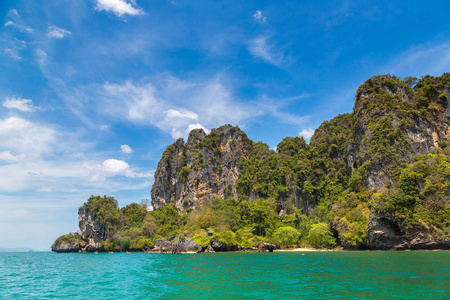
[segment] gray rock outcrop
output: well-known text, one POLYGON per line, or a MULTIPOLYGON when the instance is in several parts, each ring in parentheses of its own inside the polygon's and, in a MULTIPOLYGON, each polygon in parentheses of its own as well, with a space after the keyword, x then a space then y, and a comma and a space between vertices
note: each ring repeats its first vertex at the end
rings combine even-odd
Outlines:
POLYGON ((433 235, 425 228, 402 229, 396 221, 390 216, 386 214, 376 213, 372 213, 369 220, 367 232, 367 247, 371 250, 405 250, 409 249, 413 250, 428 249, 450 249, 450 240, 443 240, 433 235))
POLYGON ((237 198, 236 183, 239 176, 239 162, 247 157, 249 151, 246 142, 249 138, 238 128, 228 124, 216 129, 212 129, 208 136, 202 129, 191 130, 187 143, 180 139, 168 147, 164 152, 155 173, 155 181, 151 190, 152 204, 155 209, 166 206, 170 203, 175 205, 179 212, 184 212, 190 208, 198 210, 201 205, 215 197, 226 198, 230 196, 237 198))
POLYGON ((202 247, 189 238, 187 237, 177 237, 173 239, 177 243, 172 243, 171 241, 164 239, 158 239, 154 241, 154 246, 153 250, 162 253, 176 253, 197 252, 201 252, 202 247))
POLYGON ((70 242, 62 242, 61 244, 52 246, 51 250, 55 252, 62 253, 79 252, 79 251, 81 248, 80 244, 78 242, 74 241, 70 242))
POLYGON ((264 248, 270 252, 273 252, 276 248, 276 246, 270 243, 264 243, 264 248))
POLYGON ((207 253, 214 253, 215 252, 211 245, 209 243, 204 252, 207 253))
POLYGON ((83 206, 79 208, 78 216, 79 214, 79 227, 81 231, 81 235, 82 239, 86 241, 86 245, 79 250, 83 251, 92 252, 102 250, 101 243, 107 239, 108 235, 108 229, 106 224, 101 224, 100 220, 94 217, 91 212, 83 206))
POLYGON ((418 112, 414 115, 405 115, 405 110, 419 110, 420 100, 418 95, 413 96, 412 88, 404 82, 400 83, 399 79, 390 75, 384 75, 373 77, 365 82, 357 91, 354 109, 354 129, 348 143, 347 154, 347 161, 349 172, 352 173, 357 167, 366 164, 365 185, 368 190, 384 188, 388 182, 393 183, 395 179, 395 171, 391 168, 392 160, 392 154, 384 153, 380 150, 374 153, 370 151, 378 141, 380 133, 387 136, 391 147, 388 151, 395 152, 396 161, 404 163, 412 163, 414 158, 418 154, 427 154, 438 147, 438 141, 450 141, 450 108, 447 98, 439 98, 440 94, 449 94, 449 88, 439 84, 439 77, 428 77, 435 85, 435 90, 424 98, 434 105, 427 104, 420 108, 428 111, 432 117, 424 117, 418 112), (373 154, 378 155, 375 160, 373 154))
POLYGON ((180 252, 201 252, 202 248, 202 247, 189 238, 185 237, 183 237, 182 239, 181 237, 176 247, 180 252))
POLYGON ((158 239, 154 241, 154 246, 153 250, 156 251, 158 251, 162 253, 168 253, 173 251, 176 249, 176 245, 175 245, 171 242, 165 239, 158 239))

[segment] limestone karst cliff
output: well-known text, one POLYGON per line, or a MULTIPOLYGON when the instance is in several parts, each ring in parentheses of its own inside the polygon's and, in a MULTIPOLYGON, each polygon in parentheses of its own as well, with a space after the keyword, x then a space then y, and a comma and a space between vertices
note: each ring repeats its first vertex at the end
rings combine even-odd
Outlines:
POLYGON ((179 212, 186 212, 188 208, 199 209, 201 205, 215 197, 224 198, 231 196, 237 198, 236 182, 239 177, 239 163, 248 156, 248 137, 238 128, 227 124, 219 128, 214 129, 207 135, 201 128, 191 131, 186 144, 181 138, 165 150, 155 173, 155 181, 151 190, 152 204, 155 209, 171 204, 175 205, 179 212))
POLYGON ((258 248, 264 243, 291 245, 328 246, 335 244, 347 249, 395 250, 416 249, 450 249, 450 72, 438 77, 408 78, 402 79, 389 75, 375 76, 364 82, 357 91, 353 112, 340 115, 320 125, 308 143, 301 137, 285 137, 273 151, 264 142, 253 142, 237 127, 225 125, 206 133, 200 129, 193 130, 186 141, 179 139, 165 150, 158 164, 151 193, 154 211, 148 212, 145 205, 134 203, 119 209, 115 199, 108 197, 92 197, 79 210, 80 235, 72 234, 60 236, 51 248, 59 252, 118 250, 148 250, 163 243, 175 249, 178 241, 185 237, 191 239, 205 250, 217 251, 258 248), (317 232, 320 228, 323 240, 318 242, 317 232), (292 238, 288 241, 284 240, 287 232, 292 238))
POLYGON ((364 164, 365 174, 365 184, 368 189, 384 187, 388 181, 395 182, 396 164, 412 163, 416 154, 427 154, 439 147, 439 143, 447 142, 450 137, 449 119, 450 113, 448 98, 450 94, 449 81, 449 73, 439 77, 425 77, 415 84, 416 80, 409 78, 402 80, 391 75, 375 76, 365 82, 357 91, 353 115, 353 129, 348 142, 348 166, 351 173, 364 164))
POLYGON ((92 212, 84 207, 79 207, 79 226, 81 233, 82 239, 86 241, 85 247, 81 247, 81 250, 88 251, 95 251, 101 248, 101 243, 107 238, 108 234, 108 230, 106 224, 102 224, 98 217, 97 219, 92 212))
MULTIPOLYGON (((450 109, 448 103, 450 92, 450 73, 439 77, 426 76, 419 80, 412 78, 401 79, 390 75, 375 76, 363 83, 357 91, 353 113, 341 115, 332 120, 324 122, 316 131, 308 145, 300 138, 285 138, 277 147, 276 152, 269 149, 266 144, 247 141, 245 147, 239 146, 240 151, 228 151, 225 161, 221 155, 223 147, 210 148, 203 140, 211 139, 201 130, 192 131, 186 144, 180 139, 166 150, 155 174, 155 183, 152 189, 153 205, 157 208, 173 203, 180 212, 191 208, 198 210, 200 206, 215 197, 223 198, 230 196, 251 201, 260 198, 275 199, 281 208, 281 213, 292 213, 296 207, 307 215, 321 214, 318 218, 327 219, 341 244, 347 248, 403 249, 445 244, 448 237, 449 182, 445 167, 450 151, 447 147, 450 137, 450 109), (433 158, 442 170, 440 174, 422 173, 407 177, 411 170, 420 168, 419 160, 433 168, 433 158), (232 160, 231 175, 222 176, 217 166, 227 166, 232 160), (433 217, 434 210, 439 210, 437 218, 433 217), (439 155, 425 159, 422 155, 439 155), (389 236, 390 244, 384 241, 389 236)), ((212 131, 214 135, 221 136, 218 132, 232 128, 228 125, 212 131)), ((227 135, 220 142, 229 144, 235 136, 227 135)), ((241 145, 241 139, 237 138, 233 143, 241 145)))
POLYGON ((58 238, 52 246, 52 250, 56 252, 92 252, 104 250, 102 243, 117 230, 119 210, 117 200, 111 197, 91 196, 86 203, 78 209, 78 213, 79 227, 81 234, 78 233, 65 235, 58 238))

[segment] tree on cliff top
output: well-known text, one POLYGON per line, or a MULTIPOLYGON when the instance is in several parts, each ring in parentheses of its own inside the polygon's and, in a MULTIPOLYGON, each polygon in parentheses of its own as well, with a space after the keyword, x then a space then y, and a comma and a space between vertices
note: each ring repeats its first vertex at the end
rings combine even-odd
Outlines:
POLYGON ((103 197, 97 196, 91 196, 85 204, 81 207, 90 212, 96 219, 100 221, 101 224, 115 225, 118 224, 119 216, 118 201, 112 197, 104 196, 103 197))

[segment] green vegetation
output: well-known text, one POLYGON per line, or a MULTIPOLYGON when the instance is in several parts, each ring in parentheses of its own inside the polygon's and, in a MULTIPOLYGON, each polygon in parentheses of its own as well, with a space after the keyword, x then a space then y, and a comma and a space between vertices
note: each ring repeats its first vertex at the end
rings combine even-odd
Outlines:
POLYGON ((282 246, 286 246, 297 245, 298 242, 300 237, 300 232, 296 229, 290 226, 283 226, 285 227, 280 227, 276 230, 275 231, 273 235, 274 239, 278 244, 282 246))
MULTIPOLYGON (((407 78, 403 79, 389 75, 375 76, 361 85, 357 92, 353 114, 343 114, 322 123, 308 143, 301 137, 285 137, 274 152, 266 143, 250 141, 244 133, 242 137, 244 147, 249 152, 239 164, 240 174, 236 184, 237 200, 230 184, 223 189, 224 199, 215 198, 201 206, 198 211, 192 210, 179 214, 173 203, 150 213, 145 206, 134 203, 118 210, 116 199, 109 197, 91 197, 83 207, 108 226, 108 238, 103 244, 106 249, 147 249, 152 247, 155 239, 188 236, 205 248, 213 239, 226 247, 252 248, 263 242, 271 242, 286 247, 298 245, 318 247, 332 247, 336 244, 356 248, 365 246, 369 217, 372 212, 387 214, 403 229, 420 228, 444 238, 450 238, 450 150, 448 139, 435 133, 448 121, 445 116, 450 85, 450 72, 440 77, 407 78), (434 140, 424 140, 432 132, 434 140)), ((222 132, 219 128, 203 138, 199 143, 188 145, 179 140, 164 151, 159 167, 168 168, 175 158, 179 180, 186 183, 189 174, 215 158, 203 157, 202 151, 217 154, 221 151, 219 147, 222 132), (192 170, 186 165, 186 157, 174 154, 184 152, 188 146, 194 149, 191 159, 197 163, 192 170)), ((193 131, 191 139, 205 133, 193 131)))
POLYGON ((51 248, 54 249, 58 248, 61 245, 65 243, 65 244, 69 245, 73 243, 77 243, 80 245, 84 243, 84 242, 81 237, 80 234, 76 233, 68 233, 70 234, 63 235, 57 238, 53 244, 52 244, 51 248))
POLYGON ((445 199, 450 189, 450 149, 446 148, 443 150, 438 150, 435 154, 431 153, 427 155, 418 155, 413 163, 408 165, 400 171, 398 178, 397 186, 390 189, 385 193, 380 194, 373 197, 372 204, 377 211, 384 211, 395 217, 404 227, 424 226, 428 226, 442 237, 450 236, 450 207, 445 199))
POLYGON ((308 235, 308 239, 311 245, 315 247, 328 247, 336 244, 336 242, 329 229, 329 225, 325 223, 317 223, 319 224, 314 224, 311 228, 308 235))
POLYGON ((185 182, 190 171, 190 168, 186 166, 183 166, 180 171, 179 174, 179 178, 180 176, 181 181, 185 182))
POLYGON ((86 203, 82 207, 86 211, 91 213, 95 219, 99 221, 100 225, 107 227, 108 231, 113 232, 118 229, 119 223, 119 217, 118 204, 117 200, 112 197, 102 196, 104 197, 96 196, 91 196, 86 203))

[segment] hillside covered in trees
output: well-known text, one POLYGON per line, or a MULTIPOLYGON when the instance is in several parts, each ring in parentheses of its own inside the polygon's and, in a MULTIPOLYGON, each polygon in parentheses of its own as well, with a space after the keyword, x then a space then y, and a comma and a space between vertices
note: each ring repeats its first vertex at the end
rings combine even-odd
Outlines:
POLYGON ((71 234, 58 238, 52 248, 57 250, 65 247, 68 251, 123 250, 148 250, 153 248, 155 239, 170 239, 176 244, 180 237, 188 237, 205 249, 210 245, 216 250, 248 249, 267 242, 283 246, 296 246, 329 247, 337 245, 347 249, 450 249, 450 106, 450 72, 438 77, 408 78, 402 79, 389 75, 375 76, 363 83, 357 91, 353 113, 340 115, 321 124, 307 144, 302 137, 286 137, 278 145, 276 151, 270 150, 267 144, 251 141, 239 128, 228 125, 215 129, 208 135, 200 129, 191 132, 186 143, 180 139, 166 149, 158 165, 151 193, 154 211, 147 211, 146 205, 133 203, 119 210, 116 199, 108 197, 92 197, 79 209, 81 235, 71 234))

